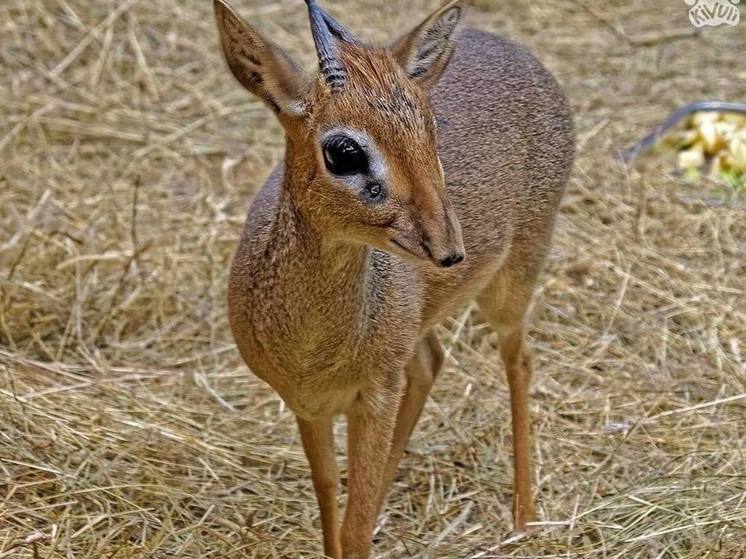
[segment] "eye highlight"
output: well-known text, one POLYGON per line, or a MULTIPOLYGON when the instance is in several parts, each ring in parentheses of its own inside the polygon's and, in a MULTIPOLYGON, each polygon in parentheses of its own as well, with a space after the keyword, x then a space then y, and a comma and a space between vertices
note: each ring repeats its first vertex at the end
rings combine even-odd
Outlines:
POLYGON ((323 146, 323 153, 325 165, 328 171, 335 175, 346 176, 364 173, 368 173, 368 159, 364 151, 358 143, 350 137, 342 135, 337 135, 331 137, 326 140, 323 146))
POLYGON ((372 199, 377 199, 382 195, 383 191, 382 186, 378 183, 370 183, 366 188, 368 196, 372 199))

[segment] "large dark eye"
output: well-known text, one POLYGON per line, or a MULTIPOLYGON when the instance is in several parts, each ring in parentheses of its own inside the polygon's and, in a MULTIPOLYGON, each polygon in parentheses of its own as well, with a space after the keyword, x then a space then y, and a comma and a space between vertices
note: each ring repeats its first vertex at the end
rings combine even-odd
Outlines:
POLYGON ((349 137, 348 136, 333 136, 326 141, 323 147, 323 152, 325 164, 330 173, 337 175, 353 175, 361 173, 366 173, 368 170, 368 160, 366 154, 357 142, 349 137))

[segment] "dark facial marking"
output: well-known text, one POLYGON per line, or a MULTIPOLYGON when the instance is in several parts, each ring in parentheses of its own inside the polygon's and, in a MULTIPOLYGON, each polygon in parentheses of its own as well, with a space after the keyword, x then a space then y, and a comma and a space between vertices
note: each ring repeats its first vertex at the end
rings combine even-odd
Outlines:
POLYGON ((368 203, 379 203, 385 201, 387 197, 387 192, 385 186, 379 182, 373 181, 366 184, 362 196, 363 200, 368 203))

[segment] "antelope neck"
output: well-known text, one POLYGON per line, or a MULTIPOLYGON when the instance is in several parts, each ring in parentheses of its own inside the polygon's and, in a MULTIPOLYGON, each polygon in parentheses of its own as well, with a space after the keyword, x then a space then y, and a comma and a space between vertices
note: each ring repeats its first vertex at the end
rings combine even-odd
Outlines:
POLYGON ((285 304, 292 313, 307 326, 324 328, 340 315, 356 318, 361 329, 365 329, 364 302, 373 277, 370 261, 371 250, 367 246, 342 240, 329 239, 323 230, 299 205, 296 198, 312 178, 313 161, 292 160, 293 152, 288 148, 286 164, 273 230, 271 234, 273 247, 271 265, 281 274, 301 280, 300 290, 287 294, 285 304))

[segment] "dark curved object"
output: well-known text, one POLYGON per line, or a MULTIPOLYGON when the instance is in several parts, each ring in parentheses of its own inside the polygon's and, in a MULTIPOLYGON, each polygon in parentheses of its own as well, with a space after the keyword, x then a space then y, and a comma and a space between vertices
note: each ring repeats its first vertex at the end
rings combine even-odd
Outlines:
POLYGON ((721 112, 746 113, 746 103, 735 103, 712 101, 701 101, 691 103, 675 111, 665 120, 640 141, 626 149, 619 155, 619 159, 626 164, 633 162, 636 158, 649 150, 656 145, 667 132, 682 120, 694 113, 699 112, 721 112))

